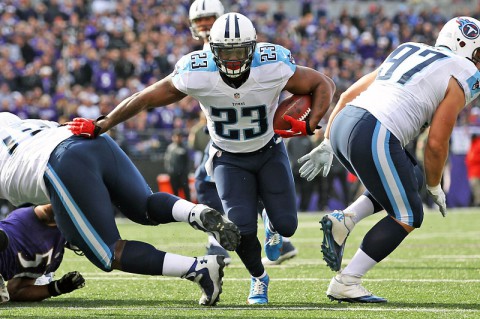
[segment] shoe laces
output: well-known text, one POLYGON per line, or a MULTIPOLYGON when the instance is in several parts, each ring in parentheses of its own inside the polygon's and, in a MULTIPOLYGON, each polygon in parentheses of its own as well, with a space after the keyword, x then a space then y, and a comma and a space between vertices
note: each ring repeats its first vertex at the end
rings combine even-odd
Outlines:
POLYGON ((280 240, 281 238, 280 234, 276 233, 273 233, 272 237, 271 235, 270 237, 268 241, 267 240, 267 245, 275 246, 276 245, 280 244, 280 240))
POLYGON ((254 278, 254 283, 252 289, 252 295, 264 295, 267 288, 267 285, 258 278, 254 278))

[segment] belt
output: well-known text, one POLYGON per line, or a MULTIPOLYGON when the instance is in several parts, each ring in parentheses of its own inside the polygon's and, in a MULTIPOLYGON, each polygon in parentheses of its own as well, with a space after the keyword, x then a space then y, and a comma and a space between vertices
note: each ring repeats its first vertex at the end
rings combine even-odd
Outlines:
POLYGON ((234 153, 232 152, 226 151, 217 146, 216 144, 212 142, 212 146, 221 151, 230 154, 232 154, 240 156, 248 156, 257 154, 262 153, 272 148, 277 144, 281 142, 282 138, 278 135, 274 135, 270 141, 265 145, 259 149, 251 152, 234 153))

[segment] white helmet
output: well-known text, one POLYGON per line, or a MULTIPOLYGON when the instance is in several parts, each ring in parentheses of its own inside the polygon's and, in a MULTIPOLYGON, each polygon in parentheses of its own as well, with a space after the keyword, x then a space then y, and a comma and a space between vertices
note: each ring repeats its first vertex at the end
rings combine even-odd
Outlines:
POLYGON ((190 28, 193 38, 197 40, 201 38, 208 38, 209 34, 209 30, 205 31, 198 31, 195 21, 197 19, 205 17, 213 17, 217 18, 224 14, 224 8, 222 4, 219 0, 196 0, 191 4, 189 12, 190 28))
POLYGON ((443 46, 448 48, 455 53, 470 60, 475 63, 480 62, 479 58, 476 51, 480 48, 480 21, 470 17, 462 16, 464 17, 456 17, 448 21, 441 30, 436 41, 435 46, 443 46))
POLYGON ((235 78, 249 70, 253 57, 256 44, 256 31, 251 21, 243 15, 238 13, 227 13, 218 18, 213 25, 210 31, 210 35, 209 39, 212 52, 214 56, 214 60, 220 71, 230 78, 235 78))

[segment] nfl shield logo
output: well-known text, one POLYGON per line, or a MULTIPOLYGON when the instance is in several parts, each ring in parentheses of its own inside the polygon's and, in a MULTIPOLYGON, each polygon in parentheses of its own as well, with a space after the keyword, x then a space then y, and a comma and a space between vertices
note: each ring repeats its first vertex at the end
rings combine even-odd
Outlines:
POLYGON ((235 93, 234 96, 235 99, 239 99, 240 98, 240 94, 239 93, 235 93))

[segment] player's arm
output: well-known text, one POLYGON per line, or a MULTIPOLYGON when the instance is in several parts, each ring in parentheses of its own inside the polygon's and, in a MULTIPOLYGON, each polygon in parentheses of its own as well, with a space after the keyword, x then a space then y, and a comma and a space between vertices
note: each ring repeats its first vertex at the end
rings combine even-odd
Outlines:
POLYGON ((350 102, 361 93, 367 89, 374 81, 378 73, 378 69, 365 75, 358 80, 353 84, 345 91, 341 94, 339 99, 329 118, 327 126, 325 130, 325 137, 329 138, 331 124, 336 115, 350 102))
POLYGON ((160 106, 165 106, 180 100, 187 95, 180 91, 173 85, 171 74, 163 79, 140 91, 125 99, 119 104, 104 118, 96 123, 101 129, 99 133, 100 134, 107 131, 116 125, 134 116, 144 110, 160 106))
POLYGON ((449 151, 449 141, 459 113, 463 108, 465 104, 465 95, 463 90, 454 78, 451 78, 444 98, 438 107, 432 119, 427 142, 424 154, 424 162, 426 178, 426 184, 431 187, 439 185, 441 180, 442 175, 449 151))
POLYGON ((311 113, 309 117, 309 126, 312 133, 327 111, 333 98, 334 93, 336 88, 334 82, 327 76, 311 68, 301 66, 297 66, 295 71, 286 84, 283 90, 286 90, 293 94, 312 94, 312 98, 311 113))
POLYGON ((8 281, 7 287, 10 297, 10 301, 40 301, 50 297, 54 297, 71 292, 77 289, 83 288, 85 284, 85 281, 81 274, 77 272, 71 272, 66 274, 58 280, 53 281, 45 285, 35 285, 35 279, 25 277, 13 278, 8 281))

